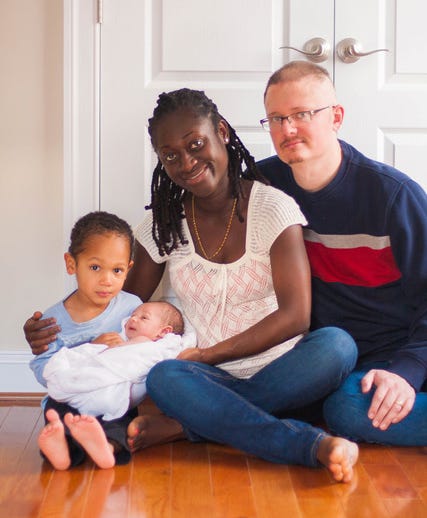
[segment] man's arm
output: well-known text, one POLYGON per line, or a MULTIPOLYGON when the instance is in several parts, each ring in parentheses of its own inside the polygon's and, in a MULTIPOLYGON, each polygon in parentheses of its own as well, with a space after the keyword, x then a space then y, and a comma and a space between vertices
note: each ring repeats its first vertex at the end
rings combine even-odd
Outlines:
POLYGON ((412 409, 417 394, 427 377, 427 224, 427 198, 423 188, 411 181, 402 186, 390 210, 388 229, 394 258, 402 275, 403 300, 399 301, 408 313, 410 320, 408 324, 408 336, 405 344, 393 356, 388 370, 372 370, 362 379, 362 392, 368 392, 374 387, 375 391, 368 414, 373 421, 373 425, 385 430, 393 423, 399 422, 407 416, 412 409))

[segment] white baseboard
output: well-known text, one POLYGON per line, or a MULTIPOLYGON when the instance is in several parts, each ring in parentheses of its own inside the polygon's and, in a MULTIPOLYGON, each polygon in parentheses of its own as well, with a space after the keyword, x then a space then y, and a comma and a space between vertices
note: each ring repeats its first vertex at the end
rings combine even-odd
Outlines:
POLYGON ((34 392, 38 393, 43 392, 47 390, 37 382, 33 373, 29 366, 29 363, 33 356, 30 352, 9 350, 4 350, 0 352, 0 392, 17 393, 21 392, 28 393, 34 392))

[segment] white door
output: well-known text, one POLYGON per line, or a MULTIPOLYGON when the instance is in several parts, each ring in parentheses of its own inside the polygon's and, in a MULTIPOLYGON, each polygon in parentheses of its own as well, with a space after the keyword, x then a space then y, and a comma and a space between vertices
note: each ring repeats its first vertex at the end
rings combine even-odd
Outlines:
POLYGON ((339 100, 346 109, 345 121, 340 135, 370 156, 394 165, 406 172, 427 187, 427 179, 421 158, 427 154, 427 47, 423 24, 427 16, 427 3, 423 0, 287 0, 128 0, 124 2, 104 0, 101 34, 101 162, 100 207, 120 214, 134 224, 142 219, 144 205, 148 202, 150 178, 155 162, 146 131, 146 121, 152 112, 158 93, 186 86, 205 90, 214 100, 222 113, 236 129, 244 142, 258 160, 272 153, 269 136, 260 129, 258 121, 263 115, 262 96, 266 81, 272 71, 291 59, 309 59, 295 50, 279 48, 288 45, 301 50, 313 38, 323 38, 330 47, 329 57, 320 63, 328 69, 335 81, 339 100), (356 39, 355 49, 364 52, 380 49, 389 49, 362 57, 354 62, 345 62, 337 55, 337 44, 348 38, 356 39))
POLYGON ((427 174, 425 163, 427 152, 427 41, 425 27, 427 16, 427 2, 423 0, 359 0, 355 2, 336 0, 335 48, 343 40, 350 37, 357 40, 365 52, 385 48, 389 52, 380 52, 363 57, 352 63, 345 63, 336 56, 335 63, 335 83, 340 100, 346 109, 345 121, 341 133, 342 137, 374 158, 393 165, 407 173, 427 189, 427 174))

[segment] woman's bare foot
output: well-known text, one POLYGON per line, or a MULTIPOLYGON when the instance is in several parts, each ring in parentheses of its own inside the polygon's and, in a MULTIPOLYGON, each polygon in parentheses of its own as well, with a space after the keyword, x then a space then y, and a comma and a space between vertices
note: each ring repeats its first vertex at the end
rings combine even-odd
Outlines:
POLYGON ((345 482, 350 482, 353 476, 353 467, 357 461, 358 457, 358 446, 354 443, 342 438, 327 436, 321 440, 317 454, 318 459, 330 472, 336 481, 345 482))
POLYGON ((68 446, 65 436, 64 430, 64 426, 59 417, 58 413, 52 409, 46 411, 46 419, 49 421, 42 430, 38 438, 38 444, 40 449, 56 470, 65 470, 69 468, 71 463, 68 446))
POLYGON ((98 467, 105 469, 112 468, 115 464, 115 458, 113 452, 113 446, 109 443, 102 427, 95 417, 86 415, 74 415, 67 413, 64 417, 64 421, 70 430, 72 436, 83 448, 92 459, 98 467))
POLYGON ((129 425, 127 430, 129 446, 133 452, 139 449, 175 441, 185 438, 182 427, 179 422, 162 414, 154 414, 150 415, 146 414, 135 418, 129 425))

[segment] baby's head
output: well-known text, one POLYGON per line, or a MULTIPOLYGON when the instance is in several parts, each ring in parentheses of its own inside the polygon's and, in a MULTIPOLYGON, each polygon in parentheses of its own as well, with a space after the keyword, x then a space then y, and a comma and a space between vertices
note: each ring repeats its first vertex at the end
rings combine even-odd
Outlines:
POLYGON ((147 337, 151 340, 156 340, 163 337, 168 333, 172 333, 180 335, 184 334, 184 322, 181 312, 173 305, 165 301, 147 302, 139 306, 135 309, 125 325, 125 334, 128 339, 132 339, 141 336, 147 337))

